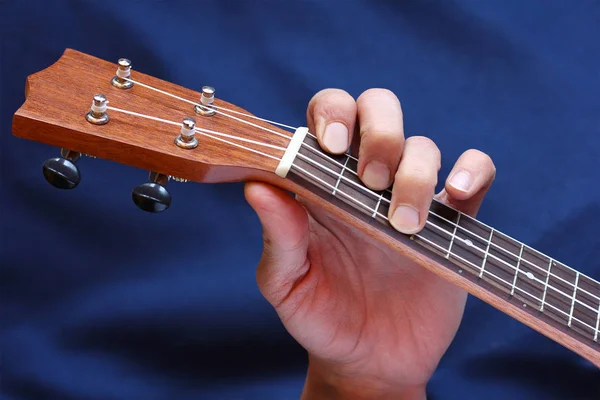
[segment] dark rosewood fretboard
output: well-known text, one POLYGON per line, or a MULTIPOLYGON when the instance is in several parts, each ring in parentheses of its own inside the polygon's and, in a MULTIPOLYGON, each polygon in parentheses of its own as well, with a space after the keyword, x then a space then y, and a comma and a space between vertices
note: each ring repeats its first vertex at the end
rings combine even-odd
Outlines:
POLYGON ((357 175, 357 160, 349 155, 332 156, 323 154, 314 136, 307 136, 288 177, 356 217, 363 220, 397 240, 402 241, 416 250, 430 257, 443 267, 478 285, 491 295, 518 306, 535 318, 566 333, 581 343, 600 352, 600 283, 504 234, 435 200, 431 206, 428 221, 424 229, 416 235, 407 236, 396 231, 389 225, 387 218, 390 205, 391 191, 373 192, 364 186, 357 175))

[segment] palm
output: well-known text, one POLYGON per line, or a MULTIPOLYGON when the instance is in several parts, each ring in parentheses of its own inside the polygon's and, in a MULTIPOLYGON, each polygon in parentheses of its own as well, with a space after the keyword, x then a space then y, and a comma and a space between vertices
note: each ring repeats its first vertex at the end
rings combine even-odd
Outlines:
MULTIPOLYGON (((264 250, 257 269, 257 281, 262 294, 274 306, 288 331, 308 351, 310 360, 305 393, 308 398, 424 398, 426 384, 456 333, 465 305, 466 293, 334 217, 302 200, 302 205, 283 191, 265 184, 251 183, 246 186, 246 197, 263 224, 264 250)), ((396 231, 412 234, 424 228, 441 167, 441 153, 433 141, 423 136, 404 137, 403 116, 399 100, 390 90, 370 88, 355 99, 346 92, 336 89, 325 89, 312 97, 307 110, 307 125, 325 152, 336 154, 347 152, 351 143, 358 159, 355 172, 365 186, 376 191, 392 187, 387 219, 396 231)), ((495 176, 495 168, 489 156, 471 148, 458 158, 437 198, 474 217, 495 176)))
POLYGON ((403 377, 408 383, 419 383, 427 380, 456 333, 464 308, 466 293, 444 281, 437 276, 355 230, 330 217, 324 212, 305 205, 310 215, 310 238, 307 257, 307 273, 276 308, 290 334, 314 356, 329 361, 370 371, 382 378, 403 377))

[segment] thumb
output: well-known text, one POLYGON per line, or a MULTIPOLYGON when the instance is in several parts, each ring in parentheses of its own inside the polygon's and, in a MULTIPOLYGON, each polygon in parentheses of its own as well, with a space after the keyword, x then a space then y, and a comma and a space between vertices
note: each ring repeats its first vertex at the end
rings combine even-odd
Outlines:
POLYGON ((262 294, 274 307, 278 307, 290 294, 294 288, 297 281, 306 275, 310 266, 307 257, 309 238, 308 213, 297 201, 282 190, 263 183, 246 183, 245 188, 245 198, 257 214, 262 225, 264 245, 262 256, 257 269, 257 283, 262 294))

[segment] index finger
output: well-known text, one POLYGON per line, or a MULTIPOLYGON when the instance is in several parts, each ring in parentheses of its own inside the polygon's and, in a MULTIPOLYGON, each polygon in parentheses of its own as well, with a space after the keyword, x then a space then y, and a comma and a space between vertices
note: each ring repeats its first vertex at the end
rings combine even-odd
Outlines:
POLYGON ((313 97, 309 103, 307 111, 307 120, 309 131, 314 132, 317 137, 319 144, 324 150, 334 154, 342 154, 348 150, 352 141, 352 137, 355 127, 357 108, 354 98, 345 91, 338 89, 326 89, 319 92, 313 97))

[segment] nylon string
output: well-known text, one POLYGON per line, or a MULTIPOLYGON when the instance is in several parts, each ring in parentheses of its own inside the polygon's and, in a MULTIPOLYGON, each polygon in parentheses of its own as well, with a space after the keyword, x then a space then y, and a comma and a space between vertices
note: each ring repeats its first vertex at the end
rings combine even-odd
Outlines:
MULTIPOLYGON (((285 151, 285 148, 235 136, 205 129, 199 128, 195 130, 202 135, 270 158, 279 161, 280 159, 272 155, 220 138, 226 137, 280 150, 285 151)), ((176 122, 110 106, 106 108, 111 110, 176 126, 181 126, 176 122)), ((373 216, 379 216, 388 222, 390 220, 384 215, 348 194, 338 189, 335 191, 348 198, 364 208, 369 212, 373 212, 373 216)), ((457 239, 466 244, 469 248, 473 248, 481 252, 485 252, 482 249, 468 244, 467 240, 457 237, 445 229, 428 220, 427 219, 426 223, 448 235, 457 239)), ((325 185, 335 190, 336 188, 332 185, 295 164, 291 166, 297 169, 307 175, 325 185)), ((600 315, 596 310, 576 299, 555 288, 551 285, 545 285, 545 287, 552 289, 576 303, 581 304, 590 309, 596 314, 600 315)), ((516 270, 516 275, 520 272, 527 276, 527 274, 501 259, 493 255, 488 253, 489 256, 516 270)), ((448 252, 449 251, 418 234, 413 235, 436 247, 448 252)), ((449 253, 476 268, 483 269, 464 259, 450 251, 449 253)), ((488 271, 482 272, 510 285, 510 284, 488 271)), ((577 318, 573 317, 571 318, 586 326, 593 328, 577 318)), ((539 301, 541 300, 519 288, 515 287, 518 290, 526 293, 539 301)), ((534 277, 535 280, 544 284, 542 281, 534 277)), ((569 315, 561 310, 556 309, 562 313, 569 315)), ((458 226, 447 220, 451 225, 458 226)), ((550 304, 545 305, 556 308, 550 304)), ((320 167, 325 167, 315 162, 320 167)))
MULTIPOLYGON (((482 270, 484 274, 489 275, 510 286, 510 283, 492 273, 454 253, 449 252, 455 257, 477 269, 482 270)), ((351 196, 338 189, 337 192, 341 194, 360 205, 364 207, 367 211, 374 212, 374 215, 377 215, 388 221, 388 218, 380 213, 351 196)), ((327 182, 293 163, 292 167, 295 168, 330 188, 334 189, 335 187, 327 182)), ((575 303, 582 304, 593 311, 595 314, 600 315, 592 308, 557 289, 551 285, 547 285, 547 287, 554 290, 558 293, 561 294, 570 300, 573 299, 575 303)), ((414 236, 436 247, 445 253, 449 251, 424 237, 420 235, 416 234, 414 236)), ((451 236, 452 236, 452 233, 436 225, 430 221, 426 221, 426 223, 451 236)), ((541 302, 542 300, 515 285, 515 289, 523 292, 534 299, 541 302)), ((574 317, 571 318, 581 324, 594 330, 594 327, 574 317)), ((554 309, 567 316, 569 316, 569 314, 546 302, 546 306, 549 306, 554 309)), ((469 248, 474 248, 468 245, 466 240, 458 237, 455 238, 464 243, 469 248)), ((497 258, 492 253, 487 256, 495 258, 499 261, 504 262, 504 260, 497 258)), ((516 270, 516 267, 506 263, 511 269, 516 270)), ((482 252, 484 250, 474 247, 482 252)), ((524 273, 522 271, 516 271, 524 273)), ((536 278, 535 279, 542 282, 536 278)))
MULTIPOLYGON (((249 114, 214 105, 214 104, 209 107, 181 97, 129 78, 123 78, 143 87, 205 109, 208 110, 214 108, 223 110, 290 129, 296 130, 298 128, 292 126, 262 118, 249 114)), ((222 111, 214 110, 218 114, 225 116, 285 138, 290 139, 291 137, 261 126, 230 115, 222 111)), ((323 152, 318 150, 303 142, 302 145, 321 157, 330 161, 344 169, 344 165, 323 152)), ((342 179, 351 183, 360 189, 369 194, 380 197, 380 195, 366 187, 358 184, 342 175, 342 179)), ((459 225, 458 228, 481 240, 487 241, 488 240, 478 235, 459 225)), ((548 274, 574 288, 574 284, 551 272, 548 274)), ((543 272, 547 272, 540 267, 526 259, 521 259, 521 261, 543 272)), ((513 256, 516 256, 506 249, 492 242, 491 246, 513 256)), ((581 288, 577 289, 600 301, 600 297, 581 288)), ((324 166, 318 163, 318 166, 331 172, 336 176, 339 174, 324 166)), ((314 164, 313 160, 299 153, 298 156, 314 164)), ((430 211, 430 213, 454 225, 454 223, 430 211)), ((552 258, 542 253, 527 246, 530 249, 552 260, 552 258)), ((358 176, 357 171, 347 168, 346 169, 356 176, 358 176)), ((384 197, 379 198, 391 205, 391 201, 384 197)), ((574 272, 579 273, 574 269, 561 263, 566 268, 574 272)), ((357 158, 348 153, 347 157, 357 161, 357 158)), ((505 234, 502 234, 521 244, 526 245, 515 239, 505 234)), ((494 229, 479 221, 476 221, 487 228, 494 229)), ((316 139, 314 134, 307 132, 310 136, 316 139)), ((599 284, 600 283, 588 277, 587 278, 599 284)), ((391 189, 387 189, 386 192, 392 193, 391 189)), ((463 215, 469 216, 458 212, 463 215)))
MULTIPOLYGON (((199 103, 194 102, 176 95, 142 83, 126 77, 125 79, 146 88, 177 99, 184 102, 202 107, 209 110, 210 108, 199 103)), ((285 138, 290 139, 290 137, 269 129, 230 115, 220 111, 214 110, 215 112, 238 121, 258 128, 285 138)), ((278 123, 248 114, 239 112, 221 107, 210 105, 212 107, 224 109, 242 115, 294 129, 288 125, 278 123)), ((353 181, 343 176, 340 178, 354 185, 361 190, 375 196, 380 196, 368 188, 353 181)), ((301 143, 321 157, 327 159, 344 168, 343 164, 308 145, 301 143)), ((315 165, 332 173, 336 176, 339 174, 330 169, 299 153, 298 156, 315 165)), ((553 276, 570 286, 576 287, 574 284, 549 271, 549 276, 553 276)), ((486 242, 486 239, 478 235, 459 225, 457 227, 486 242)), ((515 255, 502 247, 490 242, 489 244, 499 249, 513 256, 515 255)), ((539 270, 545 271, 535 264, 525 259, 520 260, 539 270)), ((600 297, 593 294, 583 289, 579 288, 583 292, 600 301, 600 297)), ((454 225, 454 223, 430 211, 430 213, 454 225)), ((384 197, 379 198, 391 205, 391 201, 384 197)), ((347 169, 357 176, 357 172, 351 169, 347 169)), ((250 150, 258 154, 265 155, 265 153, 250 150)), ((347 157, 357 160, 357 159, 347 153, 347 157)), ((508 265, 504 260, 498 259, 502 262, 508 265)), ((576 272, 578 272, 567 266, 564 266, 576 272)), ((245 140, 242 138, 236 138, 239 140, 245 140)), ((316 137, 309 132, 310 136, 316 137)), ((386 190, 391 193, 390 189, 386 190)))
MULTIPOLYGON (((280 159, 276 157, 266 153, 244 146, 222 139, 217 136, 230 137, 237 140, 248 141, 267 147, 273 147, 285 151, 285 148, 242 138, 235 137, 235 136, 213 131, 207 130, 200 128, 196 128, 195 130, 202 135, 252 152, 275 160, 280 161, 280 159)), ((176 122, 130 111, 110 106, 106 106, 108 110, 110 110, 144 118, 150 119, 155 121, 177 126, 180 128, 181 124, 176 122)))
MULTIPOLYGON (((218 110, 224 110, 251 118, 283 127, 293 130, 297 130, 297 127, 293 127, 288 125, 262 118, 253 115, 214 105, 208 106, 192 101, 176 95, 151 86, 129 78, 122 78, 124 79, 145 88, 149 89, 192 105, 201 107, 206 110, 211 110, 214 108, 215 113, 219 114, 224 116, 255 127, 287 139, 291 139, 291 136, 285 135, 281 133, 233 116, 218 110)), ((324 153, 317 150, 303 142, 301 145, 308 148, 308 149, 324 158, 324 153)), ((325 157, 326 158, 340 166, 343 166, 334 159, 329 157, 325 157)), ((316 138, 312 133, 308 132, 311 137, 316 138)), ((357 175, 353 170, 352 172, 357 175)))

